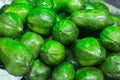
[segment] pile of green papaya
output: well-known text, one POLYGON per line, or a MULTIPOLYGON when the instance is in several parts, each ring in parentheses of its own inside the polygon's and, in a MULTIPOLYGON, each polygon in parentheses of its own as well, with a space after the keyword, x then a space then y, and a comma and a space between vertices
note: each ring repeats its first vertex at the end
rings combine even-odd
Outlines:
POLYGON ((115 15, 111 14, 107 6, 101 3, 97 2, 87 2, 87 0, 13 0, 11 4, 4 5, 0 10, 0 67, 5 69, 11 74, 15 76, 23 76, 23 80, 120 80, 120 17, 115 15))

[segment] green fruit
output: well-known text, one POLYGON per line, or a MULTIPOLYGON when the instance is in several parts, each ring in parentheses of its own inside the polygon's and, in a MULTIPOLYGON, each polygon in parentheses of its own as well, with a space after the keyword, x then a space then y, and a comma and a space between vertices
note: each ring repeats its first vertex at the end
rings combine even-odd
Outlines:
POLYGON ((35 60, 32 67, 30 71, 26 76, 26 80, 47 80, 48 77, 50 73, 51 69, 50 67, 46 66, 43 62, 39 60, 35 60))
POLYGON ((62 11, 62 7, 61 0, 53 0, 53 10, 57 13, 61 12, 62 11))
POLYGON ((65 47, 59 42, 54 40, 50 40, 46 42, 42 45, 41 50, 40 56, 41 58, 46 64, 54 66, 55 65, 59 64, 60 63, 64 60, 65 56, 65 47))
POLYGON ((57 22, 53 28, 53 33, 52 34, 54 39, 58 41, 59 41, 64 44, 68 44, 71 43, 77 39, 79 32, 79 31, 76 25, 70 20, 62 20, 58 22, 57 22))
POLYGON ((89 10, 85 9, 87 10, 78 10, 74 11, 71 15, 71 20, 80 28, 86 29, 99 31, 99 30, 103 29, 108 26, 113 24, 113 21, 109 14, 109 12, 103 9, 95 9, 89 10))
POLYGON ((53 6, 53 0, 36 0, 35 4, 36 2, 36 7, 48 8, 52 8, 53 6))
POLYGON ((28 16, 27 20, 28 24, 27 22, 29 28, 35 32, 36 32, 42 35, 50 35, 52 28, 56 21, 56 13, 51 9, 46 8, 42 8, 38 7, 38 8, 33 9, 28 16))
POLYGON ((105 4, 98 2, 94 3, 90 3, 93 4, 95 7, 95 9, 103 10, 107 12, 109 12, 109 9, 105 4))
POLYGON ((74 48, 75 58, 77 59, 78 63, 82 65, 83 66, 90 66, 100 64, 106 57, 106 51, 103 46, 102 46, 98 40, 93 37, 87 37, 82 39, 81 39, 77 41, 74 48))
POLYGON ((82 8, 84 4, 84 0, 61 0, 62 8, 64 11, 70 13, 76 10, 82 9, 82 8))
POLYGON ((53 6, 53 0, 29 0, 29 2, 33 8, 41 7, 42 8, 52 8, 53 6))
POLYGON ((100 68, 106 76, 113 80, 119 80, 120 78, 119 74, 120 76, 120 53, 115 53, 113 54, 108 56, 105 60, 100 66, 100 68))
POLYGON ((98 69, 93 67, 83 67, 85 68, 81 68, 76 71, 75 80, 104 80, 104 76, 102 72, 98 69))
POLYGON ((84 6, 86 10, 90 10, 95 9, 95 8, 94 4, 87 2, 84 4, 84 6))
POLYGON ((30 4, 28 0, 12 0, 12 4, 16 4, 21 3, 30 4))
POLYGON ((21 33, 23 29, 23 24, 21 19, 18 15, 14 13, 9 12, 7 13, 2 13, 0 16, 0 34, 1 36, 10 37, 15 37, 21 33))
POLYGON ((114 26, 108 26, 110 27, 106 27, 100 34, 100 39, 104 47, 110 51, 115 52, 116 52, 120 51, 120 27, 114 26))
POLYGON ((74 68, 71 64, 67 62, 63 62, 63 63, 57 66, 53 71, 52 76, 52 80, 74 80, 75 72, 74 68))
POLYGON ((85 3, 85 9, 87 10, 91 10, 96 9, 103 10, 109 12, 109 8, 105 5, 99 2, 95 3, 87 3, 89 2, 85 3))
POLYGON ((19 3, 17 4, 12 4, 6 7, 3 11, 4 12, 13 12, 19 15, 23 20, 24 23, 26 20, 26 18, 29 12, 32 8, 30 5, 23 3, 19 3))
POLYGON ((44 43, 44 39, 39 35, 33 32, 25 32, 20 39, 20 42, 24 44, 26 46, 32 51, 33 55, 34 58, 38 57, 38 55, 40 51, 40 49, 43 43, 44 43))
POLYGON ((0 38, 0 58, 6 69, 10 74, 17 76, 22 76, 24 75, 30 70, 32 62, 33 62, 33 58, 32 53, 26 46, 21 43, 10 38, 0 38))

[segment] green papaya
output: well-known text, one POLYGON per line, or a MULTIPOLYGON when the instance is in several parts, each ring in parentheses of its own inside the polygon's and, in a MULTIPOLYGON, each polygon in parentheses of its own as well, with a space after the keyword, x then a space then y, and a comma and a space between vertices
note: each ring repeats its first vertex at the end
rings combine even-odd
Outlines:
POLYGON ((0 58, 7 71, 11 74, 17 76, 22 76, 26 74, 30 69, 33 62, 33 58, 32 53, 26 46, 21 43, 17 41, 12 39, 13 38, 9 38, 5 37, 6 38, 0 38, 0 58))
POLYGON ((20 41, 20 42, 27 46, 31 51, 32 51, 33 55, 34 58, 38 57, 38 55, 40 51, 40 49, 43 43, 44 43, 44 38, 43 40, 42 36, 38 35, 37 33, 31 32, 26 32, 21 36, 20 41))

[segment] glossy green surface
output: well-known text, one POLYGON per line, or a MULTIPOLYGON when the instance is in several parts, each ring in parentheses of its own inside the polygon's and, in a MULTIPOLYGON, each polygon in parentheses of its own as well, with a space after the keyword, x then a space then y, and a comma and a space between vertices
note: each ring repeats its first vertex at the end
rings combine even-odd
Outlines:
POLYGON ((97 8, 95 7, 94 4, 86 2, 84 5, 85 9, 90 10, 97 8))
POLYGON ((81 64, 83 66, 90 66, 94 65, 99 64, 106 58, 106 51, 99 41, 93 37, 85 37, 87 38, 83 38, 77 41, 74 48, 75 57, 79 64, 81 64))
POLYGON ((104 10, 108 12, 109 12, 109 8, 105 5, 101 3, 97 2, 98 3, 85 3, 85 9, 87 10, 91 10, 95 9, 104 10))
POLYGON ((116 52, 120 51, 120 27, 114 26, 108 26, 110 27, 106 27, 100 34, 100 39, 104 47, 110 51, 115 52, 116 52))
POLYGON ((52 8, 53 6, 53 0, 28 0, 32 7, 35 8, 39 7, 44 8, 52 8))
POLYGON ((67 62, 64 62, 62 63, 56 67, 53 71, 52 76, 52 80, 74 80, 75 72, 74 68, 71 64, 67 62))
POLYGON ((53 0, 53 10, 57 13, 61 12, 62 11, 62 7, 61 0, 53 0))
POLYGON ((77 39, 79 32, 79 31, 76 25, 70 20, 62 20, 58 22, 57 22, 53 28, 53 30, 52 34, 54 39, 58 41, 59 41, 64 44, 68 44, 71 43, 77 39))
POLYGON ((82 9, 82 8, 84 4, 84 0, 61 0, 62 8, 65 12, 71 13, 76 10, 82 9))
POLYGON ((12 0, 12 4, 22 3, 29 4, 30 4, 28 0, 12 0))
POLYGON ((53 0, 36 0, 35 4, 36 2, 36 7, 48 8, 52 8, 53 6, 53 0))
POLYGON ((104 80, 104 76, 102 72, 98 69, 93 67, 83 67, 85 68, 81 68, 76 71, 75 80, 104 80))
POLYGON ((26 46, 32 51, 33 55, 34 58, 38 57, 38 55, 40 51, 40 49, 43 43, 44 43, 44 39, 39 35, 33 32, 28 32, 24 33, 20 39, 20 42, 24 44, 26 46))
POLYGON ((78 27, 91 30, 100 30, 110 25, 114 24, 114 23, 108 12, 109 11, 107 11, 103 9, 96 9, 98 8, 90 10, 89 9, 87 10, 88 9, 84 10, 78 10, 74 11, 71 15, 71 19, 78 27))
POLYGON ((65 57, 65 47, 59 42, 54 40, 51 40, 47 41, 42 45, 40 55, 41 58, 46 64, 54 66, 55 65, 57 65, 63 61, 65 57))
POLYGON ((23 3, 19 3, 17 4, 12 4, 5 8, 4 11, 5 12, 13 12, 19 15, 23 20, 24 23, 26 20, 26 18, 29 12, 32 8, 29 4, 23 3))
POLYGON ((33 57, 31 52, 26 46, 19 42, 14 40, 11 38, 0 38, 0 58, 6 69, 10 74, 17 76, 22 76, 26 74, 30 69, 31 65, 33 61, 33 57))
POLYGON ((50 73, 51 69, 50 67, 46 66, 43 62, 39 60, 35 60, 32 67, 31 71, 27 74, 26 79, 27 80, 47 80, 48 77, 50 73))
POLYGON ((33 9, 28 16, 27 21, 29 22, 27 23, 29 28, 35 32, 36 32, 42 35, 50 35, 52 28, 56 21, 56 13, 51 9, 46 8, 42 8, 38 7, 38 8, 33 9))
POLYGON ((14 13, 9 12, 7 13, 2 13, 0 16, 0 34, 1 36, 10 37, 15 37, 21 33, 23 29, 23 24, 21 19, 18 15, 14 13))
POLYGON ((100 68, 106 76, 107 76, 112 80, 119 80, 120 78, 119 74, 120 76, 120 53, 113 53, 113 54, 108 56, 105 60, 100 66, 100 68))

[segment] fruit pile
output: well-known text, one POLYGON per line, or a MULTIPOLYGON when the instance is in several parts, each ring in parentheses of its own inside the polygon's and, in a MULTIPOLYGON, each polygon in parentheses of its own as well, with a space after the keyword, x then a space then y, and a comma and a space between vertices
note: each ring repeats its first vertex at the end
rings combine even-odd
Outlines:
POLYGON ((110 13, 108 7, 103 4, 99 2, 88 2, 85 0, 13 0, 11 4, 4 5, 0 11, 0 64, 1 68, 5 68, 10 74, 17 76, 24 76, 23 80, 120 80, 120 22, 120 17, 114 15, 110 13))

